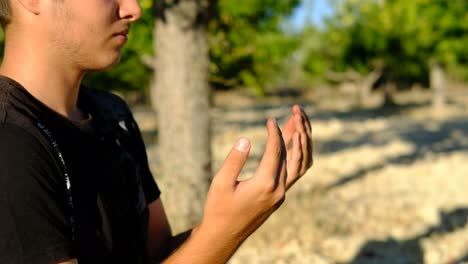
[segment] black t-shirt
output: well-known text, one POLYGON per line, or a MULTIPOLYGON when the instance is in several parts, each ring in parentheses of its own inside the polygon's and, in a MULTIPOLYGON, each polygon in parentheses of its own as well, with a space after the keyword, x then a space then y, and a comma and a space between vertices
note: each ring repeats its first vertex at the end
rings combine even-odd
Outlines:
POLYGON ((79 263, 144 263, 146 259, 146 244, 148 213, 147 205, 159 198, 160 192, 150 172, 143 142, 138 128, 129 109, 121 99, 114 95, 81 87, 77 106, 91 118, 79 123, 73 123, 38 101, 14 80, 0 76, 0 263, 52 263, 78 257, 79 263))

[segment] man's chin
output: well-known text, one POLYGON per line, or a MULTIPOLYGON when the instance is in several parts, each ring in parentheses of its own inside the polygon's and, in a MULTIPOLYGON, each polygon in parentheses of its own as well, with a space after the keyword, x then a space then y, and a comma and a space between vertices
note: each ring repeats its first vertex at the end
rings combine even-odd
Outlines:
POLYGON ((118 56, 112 60, 108 60, 104 62, 98 63, 95 64, 97 65, 93 65, 86 70, 89 72, 96 72, 105 71, 110 69, 116 66, 120 63, 121 59, 121 57, 120 55, 118 56))

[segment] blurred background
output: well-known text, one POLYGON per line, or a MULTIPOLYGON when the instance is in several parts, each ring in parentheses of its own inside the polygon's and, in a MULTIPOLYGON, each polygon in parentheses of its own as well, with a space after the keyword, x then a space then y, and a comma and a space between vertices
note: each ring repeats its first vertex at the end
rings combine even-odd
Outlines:
POLYGON ((315 152, 315 165, 290 191, 284 204, 259 231, 249 238, 232 259, 230 263, 468 263, 468 42, 468 1, 464 0, 188 0, 139 0, 143 10, 143 18, 134 25, 120 65, 106 72, 89 74, 85 81, 86 85, 115 92, 126 98, 133 110, 145 140, 151 168, 159 185, 174 229, 180 231, 199 221, 204 198, 211 178, 238 137, 247 135, 253 143, 251 156, 241 177, 247 178, 252 175, 262 154, 266 138, 265 121, 272 115, 284 124, 290 114, 290 106, 300 103, 312 120, 315 152))

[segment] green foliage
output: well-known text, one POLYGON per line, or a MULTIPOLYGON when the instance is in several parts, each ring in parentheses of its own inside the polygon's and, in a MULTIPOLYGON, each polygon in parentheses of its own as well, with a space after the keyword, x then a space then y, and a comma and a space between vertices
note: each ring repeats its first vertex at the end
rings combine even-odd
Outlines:
MULTIPOLYGON (((285 35, 280 29, 280 24, 286 15, 290 14, 294 7, 298 5, 299 0, 284 0, 280 1, 268 0, 220 0, 216 8, 218 12, 209 25, 209 31, 211 63, 210 67, 211 75, 211 83, 216 87, 228 88, 241 85, 251 88, 256 93, 260 95, 264 94, 264 88, 281 70, 284 59, 294 51, 300 43, 297 37, 285 35)), ((143 15, 142 19, 136 23, 132 29, 129 41, 123 51, 121 63, 109 71, 90 74, 84 82, 88 85, 105 89, 136 90, 142 90, 148 87, 153 73, 143 65, 141 61, 142 55, 152 55, 152 37, 154 22, 151 12, 151 0, 141 0, 143 15)))
POLYGON ((330 45, 330 43, 344 43, 346 42, 345 38, 348 37, 343 34, 331 34, 328 32, 322 32, 312 27, 308 27, 302 33, 302 48, 301 46, 303 60, 302 63, 302 67, 305 72, 314 79, 322 79, 328 70, 332 69, 339 72, 344 70, 343 60, 336 60, 336 58, 343 57, 341 45, 330 45))
MULTIPOLYGON (((284 0, 280 1, 268 0, 220 0, 216 8, 218 12, 209 25, 209 31, 211 63, 210 67, 211 75, 211 83, 216 87, 228 88, 241 85, 251 88, 259 95, 264 94, 264 88, 280 71, 284 59, 294 51, 300 43, 297 37, 288 36, 281 32, 279 26, 285 16, 291 13, 294 7, 298 5, 299 0, 284 0)), ((132 34, 123 52, 121 63, 111 70, 100 73, 93 73, 86 78, 85 83, 89 85, 106 89, 142 90, 148 87, 153 73, 141 63, 142 55, 152 55, 152 33, 154 20, 151 13, 151 0, 142 0, 143 17, 132 29, 132 34)))
MULTIPOLYGON (((378 67, 383 67, 389 71, 393 80, 401 82, 426 82, 428 77, 428 66, 431 61, 439 61, 453 77, 468 80, 468 0, 333 0, 336 12, 328 20, 324 29, 308 28, 298 35, 287 34, 280 29, 280 26, 301 0, 218 0, 214 19, 210 22, 208 28, 210 44, 210 81, 216 88, 228 88, 236 86, 250 87, 257 94, 262 95, 269 86, 276 85, 279 79, 288 79, 288 67, 295 67, 293 63, 299 63, 306 74, 312 78, 319 79, 326 75, 327 71, 340 72, 351 70, 365 74, 378 67)), ((143 10, 142 19, 133 25, 128 42, 123 51, 121 63, 112 69, 105 72, 89 74, 84 81, 86 85, 103 89, 136 90, 142 91, 148 89, 153 72, 142 63, 142 56, 153 56, 153 35, 154 19, 152 15, 152 0, 139 0, 143 10)), ((0 31, 0 52, 3 53, 4 33, 0 31)))
POLYGON ((430 62, 435 60, 443 64, 455 78, 468 78, 466 73, 468 56, 466 48, 468 44, 468 2, 464 0, 415 0, 411 1, 403 0, 350 0, 337 2, 336 7, 336 14, 328 22, 328 27, 321 37, 328 45, 317 50, 321 55, 310 54, 305 63, 305 70, 313 74, 322 73, 324 66, 336 71, 343 71, 349 68, 362 73, 368 72, 378 66, 384 67, 395 81, 406 82, 425 82, 428 77, 428 66, 430 62), (320 64, 319 59, 329 62, 320 64))
POLYGON ((280 24, 286 15, 289 15, 298 4, 300 0, 218 0, 218 16, 209 26, 210 35, 211 81, 216 87, 227 88, 240 85, 250 88, 259 95, 263 95, 265 86, 271 83, 273 77, 281 71, 284 59, 297 49, 300 43, 299 39, 294 36, 289 36, 280 30, 280 24))
MULTIPOLYGON (((211 62, 211 83, 218 87, 246 86, 253 89, 257 94, 263 95, 265 86, 281 73, 283 61, 297 48, 300 42, 297 36, 289 36, 280 31, 280 25, 283 20, 298 4, 300 0, 219 0, 216 7, 217 13, 209 25, 210 50, 211 62)), ((142 63, 142 56, 153 55, 153 35, 154 19, 152 13, 152 0, 140 0, 143 12, 142 19, 132 25, 129 41, 124 48, 120 64, 107 71, 91 73, 86 76, 84 84, 95 88, 110 90, 145 90, 149 87, 153 72, 142 63)), ((3 35, 0 35, 0 45, 3 40, 3 35)))

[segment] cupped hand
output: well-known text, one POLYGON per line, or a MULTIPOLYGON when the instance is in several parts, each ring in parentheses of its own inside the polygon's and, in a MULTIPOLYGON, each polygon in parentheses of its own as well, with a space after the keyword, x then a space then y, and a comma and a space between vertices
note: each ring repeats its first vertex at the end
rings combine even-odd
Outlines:
POLYGON ((288 189, 299 179, 300 179, 313 164, 313 151, 312 128, 308 117, 304 110, 298 105, 294 105, 291 110, 291 117, 286 122, 282 130, 284 141, 287 148, 287 175, 286 189, 288 189))
MULTIPOLYGON (((239 182, 238 177, 247 160, 251 145, 247 138, 241 138, 228 155, 222 166, 214 178, 207 197, 203 219, 200 227, 211 230, 216 229, 226 236, 239 240, 245 239, 252 233, 281 205, 285 198, 287 176, 286 159, 286 147, 281 132, 274 120, 270 119, 267 123, 268 137, 263 157, 253 177, 239 182)), ((298 164, 296 166, 303 166, 298 164)))

